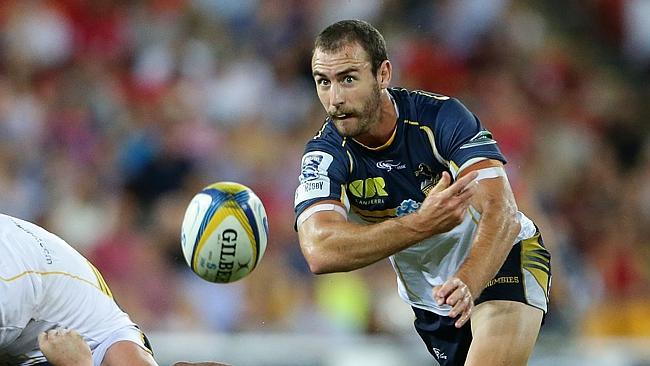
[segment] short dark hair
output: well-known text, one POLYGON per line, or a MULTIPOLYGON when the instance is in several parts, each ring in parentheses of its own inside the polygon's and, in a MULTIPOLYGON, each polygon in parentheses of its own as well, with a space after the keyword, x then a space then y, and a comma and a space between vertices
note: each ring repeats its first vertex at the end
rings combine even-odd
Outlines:
POLYGON ((314 46, 314 50, 319 49, 329 52, 337 51, 349 44, 356 43, 362 47, 370 57, 373 75, 375 74, 383 61, 388 59, 387 56, 385 39, 379 31, 367 22, 360 20, 342 20, 331 25, 326 28, 317 36, 314 46))

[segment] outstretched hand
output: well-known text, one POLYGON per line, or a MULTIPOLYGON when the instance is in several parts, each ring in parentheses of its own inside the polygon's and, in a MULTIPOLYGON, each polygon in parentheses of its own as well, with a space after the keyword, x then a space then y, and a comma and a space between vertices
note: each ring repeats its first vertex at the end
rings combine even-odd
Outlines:
POLYGON ((39 348, 50 364, 54 366, 93 366, 92 355, 89 347, 81 335, 73 330, 59 328, 43 332, 39 334, 38 339, 39 348))
POLYGON ((469 320, 473 309, 474 303, 473 295, 465 282, 457 277, 452 277, 441 285, 434 287, 432 295, 437 304, 440 305, 446 304, 452 306, 449 317, 454 318, 459 317, 455 323, 455 327, 460 328, 469 320))
POLYGON ((465 217, 466 211, 470 204, 470 200, 473 196, 476 190, 474 180, 478 175, 474 170, 460 178, 455 182, 451 183, 451 178, 448 172, 443 172, 439 181, 429 193, 416 213, 420 217, 422 230, 426 230, 428 235, 433 235, 449 231, 461 223, 465 217))

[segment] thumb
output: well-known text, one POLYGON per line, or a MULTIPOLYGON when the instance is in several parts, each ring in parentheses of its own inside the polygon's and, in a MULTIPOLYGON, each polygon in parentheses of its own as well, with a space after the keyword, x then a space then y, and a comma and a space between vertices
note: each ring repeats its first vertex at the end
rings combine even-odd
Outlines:
POLYGON ((444 190, 449 187, 451 182, 451 178, 448 172, 444 171, 446 172, 443 172, 440 179, 436 185, 435 185, 431 191, 436 193, 444 190))
POLYGON ((38 340, 39 347, 43 347, 45 343, 47 340, 47 334, 44 332, 40 332, 42 333, 39 333, 37 338, 38 340))

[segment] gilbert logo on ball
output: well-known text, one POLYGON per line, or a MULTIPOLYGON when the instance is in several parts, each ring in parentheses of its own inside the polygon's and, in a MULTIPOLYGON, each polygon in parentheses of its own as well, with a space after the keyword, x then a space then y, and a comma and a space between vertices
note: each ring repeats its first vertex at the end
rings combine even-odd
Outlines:
POLYGON ((218 283, 227 283, 236 281, 246 276, 257 266, 265 251, 268 238, 268 225, 267 216, 262 202, 251 189, 241 184, 232 182, 217 182, 206 187, 192 198, 185 213, 181 229, 181 246, 186 262, 197 275, 208 281, 218 283))

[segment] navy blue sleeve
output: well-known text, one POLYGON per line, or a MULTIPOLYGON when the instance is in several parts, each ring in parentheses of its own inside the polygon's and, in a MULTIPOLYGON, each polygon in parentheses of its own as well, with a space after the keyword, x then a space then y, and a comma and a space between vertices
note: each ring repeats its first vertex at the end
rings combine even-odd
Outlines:
POLYGON ((297 217, 308 207, 319 201, 328 200, 335 200, 340 201, 347 207, 344 197, 343 191, 349 171, 349 162, 345 150, 341 147, 337 147, 331 142, 321 139, 313 139, 307 145, 301 161, 301 172, 299 178, 300 182, 295 194, 294 206, 295 212, 297 217))
POLYGON ((452 98, 441 105, 434 128, 434 134, 438 151, 440 155, 444 160, 448 161, 453 170, 457 170, 470 160, 476 158, 486 158, 499 160, 505 163, 506 161, 491 133, 482 126, 478 118, 467 109, 462 103, 457 100, 452 98))

